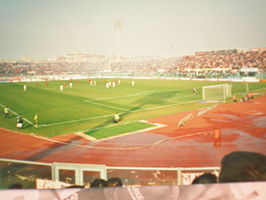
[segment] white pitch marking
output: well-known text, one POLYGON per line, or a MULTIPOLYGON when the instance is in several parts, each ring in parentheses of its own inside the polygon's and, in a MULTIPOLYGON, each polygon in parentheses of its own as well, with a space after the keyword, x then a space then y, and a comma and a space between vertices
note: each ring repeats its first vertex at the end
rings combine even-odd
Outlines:
POLYGON ((189 97, 196 97, 193 95, 189 95, 187 96, 183 96, 175 98, 170 99, 169 102, 174 102, 174 100, 181 99, 189 97))
POLYGON ((144 92, 141 92, 131 95, 120 96, 116 97, 103 98, 97 99, 93 99, 96 100, 106 100, 117 99, 129 97, 140 95, 140 94, 144 92))
POLYGON ((99 103, 92 101, 84 100, 84 102, 94 104, 103 106, 111 108, 116 109, 123 111, 127 111, 128 110, 124 109, 112 106, 104 104, 99 103))
POLYGON ((168 107, 176 105, 184 104, 197 102, 202 99, 198 99, 198 100, 189 101, 176 103, 174 104, 170 104, 166 105, 158 106, 153 107, 139 110, 131 111, 127 111, 130 112, 137 112, 149 110, 160 109, 161 108, 168 107))
MULTIPOLYGON (((108 100, 117 99, 129 97, 136 96, 140 95, 147 92, 146 90, 143 91, 135 93, 137 94, 127 95, 115 97, 104 98, 94 99, 95 100, 108 100)), ((168 90, 163 92, 166 92, 177 91, 186 90, 190 90, 188 89, 181 89, 177 90, 168 90)), ((158 91, 150 91, 147 93, 151 93, 156 92, 158 91)))
POLYGON ((54 123, 46 124, 40 124, 39 127, 45 127, 49 126, 58 125, 70 123, 76 122, 89 120, 91 119, 104 118, 109 117, 114 115, 112 114, 106 114, 108 115, 103 115, 97 116, 86 118, 79 119, 66 121, 54 123))
MULTIPOLYGON (((22 118, 27 122, 32 125, 34 125, 31 121, 24 117, 22 118)), ((19 114, 9 108, 9 110, 17 116, 19 116, 19 114)), ((0 106, 5 107, 4 105, 0 104, 0 106)))
MULTIPOLYGON (((58 125, 71 123, 76 122, 89 120, 91 119, 104 118, 109 117, 114 115, 112 114, 106 114, 108 115, 103 115, 92 117, 80 119, 67 121, 60 122, 56 123, 44 124, 40 124, 39 127, 48 126, 58 125)), ((148 110, 153 110, 162 108, 167 107, 168 107, 181 104, 187 104, 196 102, 202 99, 198 99, 198 100, 189 101, 185 102, 180 102, 178 103, 165 105, 161 106, 157 106, 149 108, 143 109, 132 111, 128 111, 120 113, 119 114, 127 113, 140 112, 148 110)))

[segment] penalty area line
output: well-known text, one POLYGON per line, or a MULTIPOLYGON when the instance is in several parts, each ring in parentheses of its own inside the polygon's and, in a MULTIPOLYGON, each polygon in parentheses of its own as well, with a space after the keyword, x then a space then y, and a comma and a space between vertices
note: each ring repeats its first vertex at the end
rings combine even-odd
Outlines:
POLYGON ((99 103, 92 101, 84 100, 84 102, 98 105, 111 108, 116 109, 123 111, 127 111, 128 110, 124 109, 112 106, 100 103, 99 103))
POLYGON ((176 100, 190 97, 195 97, 195 95, 187 95, 189 96, 184 96, 170 99, 169 102, 171 102, 171 103, 175 101, 173 100, 176 100))
POLYGON ((100 118, 104 118, 113 116, 113 114, 106 114, 108 115, 103 115, 92 117, 79 119, 66 121, 59 122, 55 123, 45 124, 40 124, 39 127, 44 127, 56 125, 66 124, 71 123, 83 121, 94 119, 100 118))
MULTIPOLYGON (((89 120, 94 119, 104 118, 113 116, 113 114, 109 114, 105 115, 102 115, 93 117, 78 119, 74 120, 64 121, 56 123, 44 124, 39 124, 38 128, 39 127, 45 127, 57 125, 67 124, 77 122, 89 120)), ((132 111, 128 111, 119 113, 119 114, 132 113, 145 111, 150 110, 154 110, 177 105, 187 104, 192 103, 199 102, 200 99, 197 100, 181 102, 178 103, 165 105, 152 107, 150 108, 143 109, 132 111)))
POLYGON ((136 94, 128 95, 113 97, 105 98, 93 99, 96 100, 106 100, 119 99, 124 98, 137 96, 144 93, 146 91, 142 91, 137 93, 136 94))
MULTIPOLYGON (((168 107, 174 106, 177 105, 187 104, 192 103, 199 102, 200 99, 196 100, 189 101, 181 102, 178 103, 165 105, 152 107, 150 108, 143 109, 132 111, 127 111, 131 113, 132 112, 138 112, 150 110, 154 110, 163 108, 168 107)), ((122 114, 124 113, 119 113, 122 114)))

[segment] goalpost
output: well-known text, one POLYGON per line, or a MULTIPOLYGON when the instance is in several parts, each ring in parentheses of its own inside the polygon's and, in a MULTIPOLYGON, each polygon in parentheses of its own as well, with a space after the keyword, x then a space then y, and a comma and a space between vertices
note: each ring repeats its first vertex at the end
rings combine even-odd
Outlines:
POLYGON ((225 102, 227 98, 231 97, 232 95, 232 85, 228 84, 217 84, 219 85, 203 86, 202 89, 203 100, 206 101, 213 101, 217 102, 221 101, 225 102))

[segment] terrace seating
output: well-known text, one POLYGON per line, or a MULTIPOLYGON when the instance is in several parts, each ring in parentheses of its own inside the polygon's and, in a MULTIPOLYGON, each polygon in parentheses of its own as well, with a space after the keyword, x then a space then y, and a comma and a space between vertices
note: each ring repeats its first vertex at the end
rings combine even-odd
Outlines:
POLYGON ((192 120, 194 116, 193 115, 192 113, 189 114, 185 116, 185 117, 180 120, 179 119, 178 126, 178 127, 182 127, 186 125, 188 122, 192 120))
POLYGON ((4 77, 9 76, 45 75, 54 74, 58 75, 67 73, 74 74, 86 73, 84 74, 108 71, 130 74, 147 74, 158 73, 156 74, 164 73, 171 74, 182 73, 200 69, 209 70, 203 73, 208 73, 231 74, 238 73, 240 69, 244 67, 253 68, 258 68, 258 71, 265 72, 266 68, 266 48, 260 49, 252 49, 247 51, 231 50, 227 50, 203 52, 198 52, 194 55, 179 57, 178 56, 166 58, 142 57, 122 57, 119 63, 111 62, 112 59, 107 57, 99 57, 87 60, 86 62, 64 62, 58 61, 50 62, 46 61, 42 63, 28 62, 24 63, 16 62, 0 62, 0 76, 4 77))

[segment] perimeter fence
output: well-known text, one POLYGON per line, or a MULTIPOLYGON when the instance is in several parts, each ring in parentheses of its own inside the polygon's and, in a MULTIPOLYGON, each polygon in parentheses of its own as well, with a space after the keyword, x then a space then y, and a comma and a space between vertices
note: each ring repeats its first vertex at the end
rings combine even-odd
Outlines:
POLYGON ((62 188, 69 185, 80 185, 89 186, 90 183, 97 178, 108 179, 112 177, 119 177, 122 181, 124 185, 129 186, 133 185, 142 186, 177 185, 189 185, 195 177, 206 172, 209 172, 218 175, 220 168, 218 167, 203 167, 183 168, 179 167, 175 168, 141 167, 116 167, 103 165, 68 163, 47 163, 30 161, 7 159, 0 158, 0 188, 5 189, 10 185, 15 183, 19 183, 23 185, 23 188, 35 188, 39 189, 58 188, 62 188))

